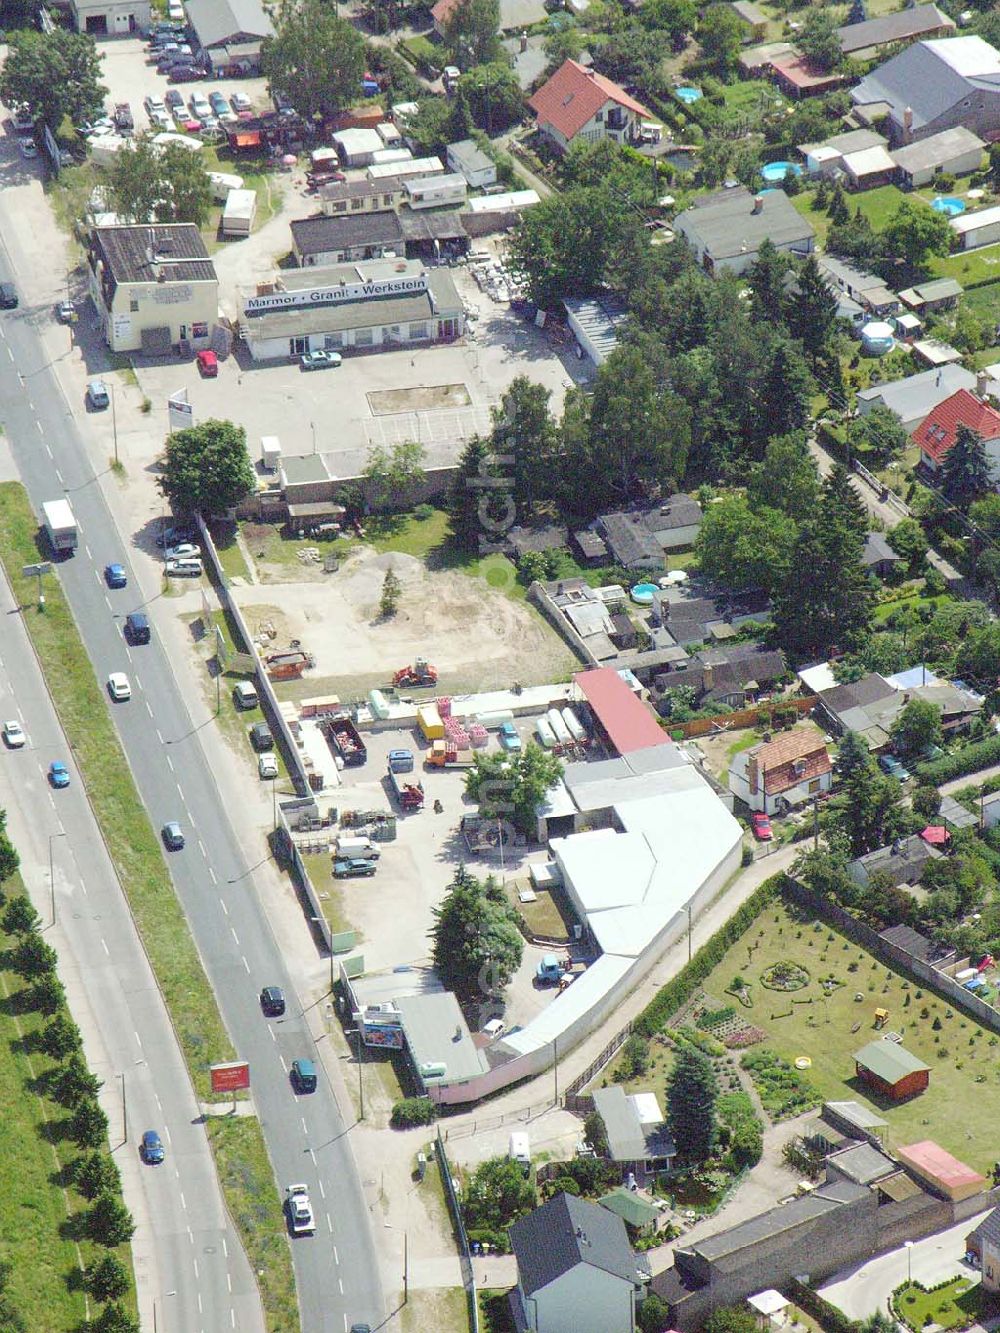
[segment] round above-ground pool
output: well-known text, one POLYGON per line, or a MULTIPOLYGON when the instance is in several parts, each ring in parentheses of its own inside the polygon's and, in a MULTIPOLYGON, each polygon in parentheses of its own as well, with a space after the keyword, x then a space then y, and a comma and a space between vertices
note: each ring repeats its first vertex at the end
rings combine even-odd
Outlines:
POLYGON ((966 204, 962 199, 951 196, 936 196, 932 202, 932 208, 951 217, 958 216, 966 211, 966 204))
POLYGON ((648 605, 652 604, 654 595, 658 590, 657 585, 647 582, 639 582, 631 588, 630 593, 633 601, 641 605, 648 605))
POLYGON ((675 89, 675 93, 679 100, 686 104, 691 104, 701 99, 703 94, 700 88, 692 86, 681 86, 675 89))
POLYGON ((801 176, 802 168, 794 163, 783 161, 777 161, 766 164, 761 171, 762 178, 769 183, 781 182, 789 175, 801 176))
POLYGON ((895 338, 892 326, 883 321, 870 321, 861 330, 862 351, 866 354, 872 356, 884 356, 895 348, 895 338))

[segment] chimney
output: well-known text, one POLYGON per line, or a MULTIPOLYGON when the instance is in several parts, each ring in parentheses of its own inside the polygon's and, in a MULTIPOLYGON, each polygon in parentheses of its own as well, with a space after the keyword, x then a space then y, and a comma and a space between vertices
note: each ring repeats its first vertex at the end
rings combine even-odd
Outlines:
POLYGON ((525 52, 528 48, 528 35, 523 30, 520 36, 519 47, 521 53, 525 52))
POLYGON ((978 397, 985 400, 987 396, 990 378, 985 370, 981 369, 977 372, 976 383, 976 393, 978 397))
POLYGON ((712 665, 706 665, 703 669, 703 686, 706 691, 710 691, 713 687, 714 675, 714 671, 712 665))
POLYGON ((913 109, 908 105, 903 112, 903 142, 907 144, 911 142, 912 138, 913 122, 913 109))
POLYGON ((753 214, 760 214, 763 212, 764 202, 763 196, 759 195, 754 196, 752 210, 753 214))

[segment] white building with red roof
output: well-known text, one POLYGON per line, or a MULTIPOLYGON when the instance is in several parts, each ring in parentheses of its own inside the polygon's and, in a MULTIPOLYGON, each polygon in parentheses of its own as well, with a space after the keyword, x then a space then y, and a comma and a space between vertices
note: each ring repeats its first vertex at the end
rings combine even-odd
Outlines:
POLYGON ((596 142, 607 138, 619 143, 633 143, 639 139, 641 121, 652 119, 652 113, 613 81, 568 58, 528 101, 536 116, 537 127, 560 152, 565 152, 573 142, 596 142))
POLYGON ((964 425, 974 431, 982 438, 994 483, 1000 482, 1000 413, 967 389, 960 389, 937 405, 915 431, 913 437, 920 449, 922 464, 933 471, 938 469, 955 442, 959 426, 964 425))

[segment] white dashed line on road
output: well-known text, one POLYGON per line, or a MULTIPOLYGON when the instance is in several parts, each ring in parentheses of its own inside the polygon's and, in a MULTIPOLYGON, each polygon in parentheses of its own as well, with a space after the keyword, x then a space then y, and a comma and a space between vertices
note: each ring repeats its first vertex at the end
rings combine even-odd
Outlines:
POLYGON ((283 1055, 279 1055, 279 1059, 282 1066, 283 1070, 287 1075, 288 1072, 288 1067, 285 1059, 283 1055))
POLYGON ((226 903, 224 899, 220 898, 220 903, 223 911, 228 917, 228 908, 226 903))
POLYGON ((198 1263, 197 1259, 193 1259, 193 1263, 196 1280, 199 1278, 199 1274, 198 1263))
POLYGON ((231 1274, 227 1271, 226 1275, 228 1292, 231 1294, 232 1292, 232 1279, 231 1274))
POLYGON ((241 956, 241 961, 242 961, 248 976, 250 975, 250 968, 245 956, 241 956))
POLYGON ((236 944, 239 948, 240 941, 234 927, 231 927, 231 933, 236 944))
POLYGON ((270 1035, 273 1042, 277 1043, 277 1034, 273 1028, 269 1028, 270 1035))
POLYGON ((153 711, 149 702, 148 699, 144 702, 149 716, 152 720, 153 715, 153 711))
POLYGON ((167 765, 171 772, 174 772, 174 765, 171 758, 169 754, 166 757, 166 761, 167 765))
MULTIPOLYGON (((333 1245, 333 1251, 335 1264, 339 1265, 339 1256, 338 1251, 336 1245, 333 1245)), ((321 1188, 322 1190, 322 1183, 321 1188)))
POLYGON ((141 1038, 136 1030, 134 1030, 134 1034, 136 1041, 137 1045, 141 1048, 142 1044, 141 1038))
POLYGON ((304 1134, 308 1135, 308 1129, 307 1124, 304 1117, 301 1117, 301 1122, 304 1134))
POLYGON ((199 837, 198 842, 198 846, 201 853, 203 857, 207 860, 208 855, 203 841, 199 837))
POLYGON ((325 1188, 321 1179, 319 1182, 319 1188, 320 1196, 325 1199, 325 1188))
POLYGON ((213 885, 217 884, 217 878, 213 868, 210 866, 208 872, 213 885))
POLYGON ((224 1235, 222 1238, 222 1248, 224 1256, 228 1261, 228 1250, 227 1241, 224 1235))
POLYGON ((186 1212, 187 1208, 186 1201, 183 1191, 179 1191, 179 1195, 182 1207, 186 1212))
POLYGON ((332 1222, 329 1214, 325 1214, 328 1228, 328 1231, 332 1234, 333 1231, 332 1222))
POLYGON ((343 1295, 344 1291, 343 1283, 342 1279, 338 1279, 338 1283, 340 1294, 343 1295))
POLYGON ((108 947, 107 943, 103 936, 101 938, 101 943, 106 955, 110 957, 110 951, 108 947))

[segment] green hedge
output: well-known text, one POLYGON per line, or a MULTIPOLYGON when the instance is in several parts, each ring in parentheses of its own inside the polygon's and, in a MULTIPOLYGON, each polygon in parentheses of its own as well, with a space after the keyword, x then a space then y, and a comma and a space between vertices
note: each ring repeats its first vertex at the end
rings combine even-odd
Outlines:
POLYGON ((782 1288, 783 1293, 801 1309, 817 1320, 826 1333, 857 1333, 860 1327, 859 1323, 847 1317, 843 1312, 820 1296, 815 1290, 794 1278, 789 1278, 782 1288))
POLYGON ((777 874, 761 884, 722 928, 701 948, 675 978, 665 985, 637 1019, 632 1031, 649 1038, 664 1029, 670 1016, 693 995, 700 984, 718 964, 729 949, 747 930, 759 914, 774 898, 780 890, 784 877, 777 874))
POLYGON ((995 735, 966 746, 955 754, 948 754, 938 759, 918 764, 916 768, 917 775, 927 783, 936 786, 951 780, 1000 763, 1000 735, 995 735))

